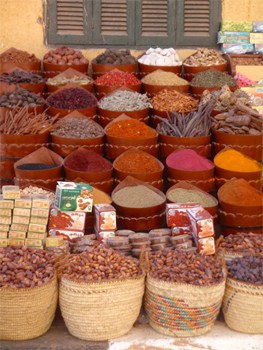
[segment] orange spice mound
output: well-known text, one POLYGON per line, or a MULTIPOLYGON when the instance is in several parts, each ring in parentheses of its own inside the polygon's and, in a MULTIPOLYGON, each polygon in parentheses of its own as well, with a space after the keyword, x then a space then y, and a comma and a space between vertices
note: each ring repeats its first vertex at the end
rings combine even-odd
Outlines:
POLYGON ((145 152, 136 152, 124 154, 122 155, 117 159, 116 160, 114 165, 117 170, 123 171, 127 173, 152 173, 157 172, 161 170, 161 167, 157 159, 149 154, 145 152))
POLYGON ((157 135, 156 131, 147 126, 146 124, 135 119, 125 119, 123 120, 117 121, 110 125, 106 130, 106 134, 110 136, 116 137, 135 138, 145 138, 154 137, 157 135))

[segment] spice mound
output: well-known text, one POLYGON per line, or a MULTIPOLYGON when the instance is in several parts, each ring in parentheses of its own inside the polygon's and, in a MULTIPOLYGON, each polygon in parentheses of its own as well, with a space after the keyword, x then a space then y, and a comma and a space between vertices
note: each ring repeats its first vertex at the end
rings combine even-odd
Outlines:
POLYGON ((261 236, 262 235, 251 233, 240 232, 236 234, 231 234, 223 238, 219 245, 219 249, 224 249, 229 252, 229 251, 239 253, 258 253, 263 254, 263 240, 261 236))
POLYGON ((50 51, 44 55, 43 62, 46 63, 64 65, 72 65, 87 64, 88 60, 84 57, 81 51, 75 50, 72 48, 66 46, 62 46, 60 47, 50 51))
POLYGON ((185 251, 187 252, 171 250, 167 251, 162 251, 150 254, 150 275, 154 278, 169 282, 174 282, 191 284, 196 285, 212 285, 223 281, 223 274, 222 267, 214 257, 202 255, 194 252, 185 251))
POLYGON ((109 95, 102 98, 98 103, 98 107, 105 110, 116 111, 129 111, 142 110, 151 107, 151 105, 148 96, 145 94, 141 94, 137 92, 122 90, 117 90, 109 95))
POLYGON ((216 199, 204 192, 196 190, 190 189, 178 188, 174 188, 167 193, 167 198, 171 201, 175 203, 200 203, 202 207, 206 208, 215 206, 217 203, 216 199))
POLYGON ((52 94, 48 97, 47 102, 50 106, 61 109, 74 110, 82 109, 86 108, 95 107, 97 104, 97 100, 94 95, 87 91, 81 88, 76 87, 78 88, 66 88, 52 94))
POLYGON ((138 63, 139 62, 146 65, 159 66, 178 66, 182 64, 182 62, 179 57, 174 48, 168 48, 162 49, 158 47, 159 48, 149 48, 143 56, 138 59, 138 63))
POLYGON ((185 80, 179 77, 175 73, 169 72, 164 71, 160 69, 148 74, 142 79, 142 83, 152 85, 159 85, 174 86, 178 86, 189 85, 188 81, 185 80))
POLYGON ((151 103, 154 109, 160 111, 164 111, 171 112, 175 111, 179 113, 184 113, 186 114, 191 112, 197 109, 199 101, 191 97, 180 93, 174 90, 169 91, 165 90, 163 90, 158 93, 151 99, 151 103))
POLYGON ((166 201, 163 197, 146 186, 142 185, 136 185, 134 186, 128 186, 124 187, 113 194, 112 197, 113 202, 120 206, 131 208, 146 208, 159 205, 164 203, 166 201))
POLYGON ((120 155, 115 161, 114 164, 115 169, 122 171, 126 173, 136 174, 141 173, 152 173, 157 172, 162 170, 161 166, 157 159, 149 154, 143 151, 131 149, 120 155))
POLYGON ((204 66, 218 65, 225 64, 226 62, 222 55, 218 51, 214 50, 210 50, 206 48, 198 48, 196 52, 185 60, 182 64, 195 67, 204 66))
POLYGON ((83 282, 95 282, 111 280, 121 280, 140 277, 143 273, 138 260, 131 257, 127 257, 110 248, 108 248, 103 245, 99 245, 98 247, 95 247, 78 255, 70 255, 63 266, 62 264, 62 276, 68 279, 83 282))
POLYGON ((217 193, 219 202, 223 202, 238 206, 262 206, 263 209, 263 193, 259 191, 249 184, 246 180, 242 179, 231 179, 221 186, 217 193))
POLYGON ((106 49, 105 52, 97 56, 91 63, 98 64, 121 65, 134 64, 136 63, 136 58, 131 55, 130 50, 126 49, 106 49))
POLYGON ((84 139, 95 138, 100 137, 104 135, 104 129, 98 124, 92 120, 88 118, 77 118, 71 117, 73 118, 65 118, 61 119, 54 125, 54 129, 51 134, 52 135, 58 136, 66 138, 73 138, 84 139))
POLYGON ((230 75, 226 73, 219 72, 217 71, 208 70, 206 71, 200 72, 196 74, 195 75, 190 84, 190 86, 197 87, 222 87, 225 85, 231 86, 232 87, 236 87, 236 80, 230 75))
POLYGON ((92 78, 91 78, 87 76, 80 76, 76 75, 71 77, 66 77, 62 75, 61 75, 50 78, 47 81, 47 85, 56 86, 63 86, 67 84, 72 83, 79 85, 81 85, 92 84, 93 82, 92 78))
POLYGON ((33 92, 20 88, 16 88, 16 90, 12 92, 6 92, 2 95, 0 97, 0 107, 14 108, 15 107, 23 107, 27 105, 29 106, 27 107, 35 107, 39 105, 44 105, 45 101, 39 94, 31 93, 33 92))
POLYGON ((27 288, 44 285, 50 281, 55 276, 55 270, 53 264, 53 254, 47 251, 19 246, 17 247, 0 248, 0 288, 27 288))
POLYGON ((189 149, 183 149, 181 150, 172 152, 166 159, 166 163, 168 167, 181 170, 192 171, 200 171, 212 169, 214 166, 213 162, 204 157, 203 157, 198 154, 193 150, 189 149))
POLYGON ((230 261, 227 261, 228 275, 231 278, 241 281, 259 285, 263 285, 263 256, 259 255, 247 255, 241 258, 235 258, 230 261))
POLYGON ((39 61, 34 54, 31 54, 25 51, 14 49, 10 49, 0 54, 0 62, 3 63, 11 63, 9 62, 16 63, 22 63, 39 62, 39 61))
POLYGON ((262 168, 263 169, 261 164, 255 160, 247 156, 240 152, 233 149, 228 149, 219 153, 215 156, 214 161, 215 165, 223 169, 230 170, 228 171, 247 172, 262 171, 262 168))
POLYGON ((26 170, 44 170, 54 168, 58 166, 56 164, 52 164, 36 163, 25 163, 18 166, 17 165, 17 169, 26 170))
POLYGON ((108 171, 112 169, 112 164, 107 160, 94 151, 83 148, 80 148, 68 155, 64 162, 65 167, 67 167, 71 169, 76 171, 89 172, 99 172, 108 171))
POLYGON ((120 120, 113 122, 106 129, 106 134, 109 136, 120 138, 120 137, 131 138, 149 138, 156 137, 157 135, 156 131, 153 129, 149 127, 144 123, 135 119, 128 118, 126 119, 120 120))
POLYGON ((10 84, 19 84, 23 83, 34 84, 40 83, 45 81, 43 77, 37 74, 30 72, 17 69, 10 73, 3 73, 0 77, 0 82, 4 82, 10 84))
POLYGON ((137 79, 134 74, 123 72, 119 70, 113 70, 97 78, 94 82, 95 85, 112 86, 119 86, 136 85, 141 84, 140 80, 137 79))

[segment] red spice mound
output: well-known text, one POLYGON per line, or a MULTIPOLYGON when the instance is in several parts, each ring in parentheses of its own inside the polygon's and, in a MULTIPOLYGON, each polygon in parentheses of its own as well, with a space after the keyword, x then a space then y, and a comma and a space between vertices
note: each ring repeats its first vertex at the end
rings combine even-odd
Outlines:
POLYGON ((64 89, 52 94, 47 98, 47 102, 50 106, 61 109, 74 110, 93 107, 98 105, 97 104, 97 100, 95 96, 91 93, 87 91, 86 91, 82 88, 72 88, 64 89))
POLYGON ((97 78, 94 82, 95 85, 115 86, 132 85, 136 85, 142 83, 137 79, 134 74, 129 73, 115 70, 116 71, 111 71, 97 78))
POLYGON ((81 148, 71 153, 65 160, 64 165, 69 168, 76 171, 91 172, 100 172, 107 171, 112 169, 112 163, 107 160, 95 152, 91 150, 88 150, 84 148, 81 148))
POLYGON ((157 172, 161 170, 161 166, 156 158, 145 152, 138 150, 131 151, 131 153, 129 150, 122 154, 116 159, 114 164, 115 168, 121 171, 123 171, 127 173, 152 173, 157 172))
POLYGON ((106 130, 106 134, 110 136, 116 137, 135 138, 145 138, 153 137, 157 136, 157 135, 156 131, 147 126, 146 124, 135 119, 134 119, 128 118, 130 119, 125 119, 117 121, 108 126, 106 130))
POLYGON ((187 149, 182 149, 184 150, 175 151, 169 155, 166 159, 166 164, 171 168, 182 170, 191 171, 197 171, 208 170, 214 167, 214 163, 206 158, 201 156, 194 151, 195 150, 187 149))

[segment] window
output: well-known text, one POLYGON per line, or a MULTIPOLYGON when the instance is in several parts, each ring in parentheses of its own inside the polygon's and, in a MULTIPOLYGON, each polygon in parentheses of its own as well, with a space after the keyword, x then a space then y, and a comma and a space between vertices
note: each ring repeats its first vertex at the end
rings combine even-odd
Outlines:
POLYGON ((216 36, 221 19, 221 0, 47 0, 46 31, 47 43, 57 45, 63 44, 90 47, 104 47, 108 46, 138 48, 153 46, 214 46, 216 42, 216 36))

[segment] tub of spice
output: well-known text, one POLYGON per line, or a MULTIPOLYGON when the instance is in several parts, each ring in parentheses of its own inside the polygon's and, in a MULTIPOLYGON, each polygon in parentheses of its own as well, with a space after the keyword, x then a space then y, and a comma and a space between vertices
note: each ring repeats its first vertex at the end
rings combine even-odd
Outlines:
POLYGON ((0 74, 10 71, 10 69, 17 67, 27 71, 37 72, 41 73, 41 61, 33 54, 31 54, 25 51, 19 50, 15 48, 10 48, 0 54, 0 74))
POLYGON ((98 120, 101 126, 105 127, 108 123, 122 114, 125 114, 130 117, 144 122, 148 125, 149 117, 149 109, 151 106, 149 99, 146 94, 142 94, 131 90, 126 87, 125 88, 121 88, 111 93, 104 96, 98 103, 98 120))
POLYGON ((129 175, 130 175, 155 187, 162 191, 163 185, 163 180, 162 178, 163 174, 164 166, 159 160, 148 153, 136 148, 130 148, 115 159, 113 163, 114 170, 115 176, 115 181, 118 183, 123 180, 129 175))
POLYGON ((130 176, 127 176, 113 191, 111 197, 117 213, 117 219, 118 227, 138 231, 145 231, 164 226, 165 224, 165 208, 166 198, 163 192, 141 181, 130 176))
POLYGON ((197 154, 194 150, 188 149, 183 149, 172 152, 166 159, 167 173, 167 178, 168 186, 172 186, 179 181, 186 181, 199 188, 207 192, 211 192, 215 189, 215 184, 214 171, 215 167, 213 162, 197 154))
POLYGON ((52 142, 51 146, 53 151, 57 153, 63 157, 65 157, 81 146, 85 146, 87 149, 92 150, 101 155, 103 154, 104 144, 104 129, 98 124, 94 121, 82 114, 76 111, 74 111, 62 119, 58 120, 56 124, 53 127, 51 133, 52 142))
POLYGON ((35 151, 15 162, 14 165, 16 179, 18 186, 23 185, 23 182, 27 184, 38 185, 43 186, 51 190, 55 190, 57 181, 61 180, 62 172, 63 158, 54 152, 45 147, 41 147, 35 151))
POLYGON ((260 190, 262 186, 262 173, 263 169, 262 164, 238 151, 230 148, 225 148, 216 155, 214 159, 216 179, 216 185, 217 189, 221 187, 225 183, 232 178, 242 178, 248 181, 251 185, 260 190))
POLYGON ((96 97, 91 93, 85 89, 74 84, 69 84, 66 86, 61 88, 49 96, 46 101, 47 106, 49 107, 48 110, 49 115, 53 116, 59 114, 59 117, 62 118, 70 113, 75 110, 78 111, 88 117, 91 117, 92 119, 96 119, 96 115, 97 101, 96 97))
POLYGON ((80 50, 76 50, 67 46, 62 46, 52 50, 51 50, 44 55, 43 60, 44 75, 47 78, 53 77, 59 73, 64 71, 71 67, 80 72, 86 73, 88 69, 89 62, 83 55, 80 50))
POLYGON ((112 163, 107 160, 92 150, 87 149, 83 146, 74 151, 65 158, 64 163, 64 167, 67 180, 74 181, 77 177, 88 183, 92 186, 94 186, 103 191, 110 193, 112 189, 113 181, 112 175, 113 173, 113 168, 112 163))
POLYGON ((97 98, 99 99, 105 96, 105 95, 114 91, 120 87, 127 86, 130 90, 134 91, 139 92, 141 91, 141 81, 137 79, 135 75, 131 73, 124 72, 120 70, 116 69, 114 69, 103 75, 98 77, 94 82, 94 87, 96 94, 97 98))
POLYGON ((216 71, 225 72, 227 71, 227 61, 223 57, 221 53, 216 50, 212 49, 204 48, 199 48, 194 54, 190 56, 183 62, 183 66, 184 78, 191 82, 196 73, 208 70, 212 70, 216 71))
POLYGON ((142 78, 142 82, 144 91, 149 95, 147 96, 153 96, 162 90, 175 90, 179 92, 187 94, 189 90, 189 82, 181 78, 176 74, 171 72, 167 72, 161 69, 158 69, 153 72, 148 74, 142 78))
POLYGON ((51 78, 48 78, 46 83, 47 87, 48 93, 51 93, 56 91, 61 87, 71 83, 75 84, 91 92, 92 92, 93 88, 93 79, 87 75, 76 70, 72 68, 68 68, 68 69, 57 75, 51 78))
POLYGON ((105 129, 106 137, 106 154, 108 158, 114 159, 127 150, 132 147, 138 148, 156 157, 158 156, 158 145, 157 143, 158 135, 156 131, 148 126, 144 123, 138 120, 129 117, 125 115, 121 115, 113 121, 108 124, 105 129))
POLYGON ((137 63, 136 58, 132 56, 129 49, 106 49, 103 53, 99 55, 92 61, 92 65, 93 77, 95 79, 100 76, 114 69, 118 69, 124 72, 136 74, 137 68, 137 63))

